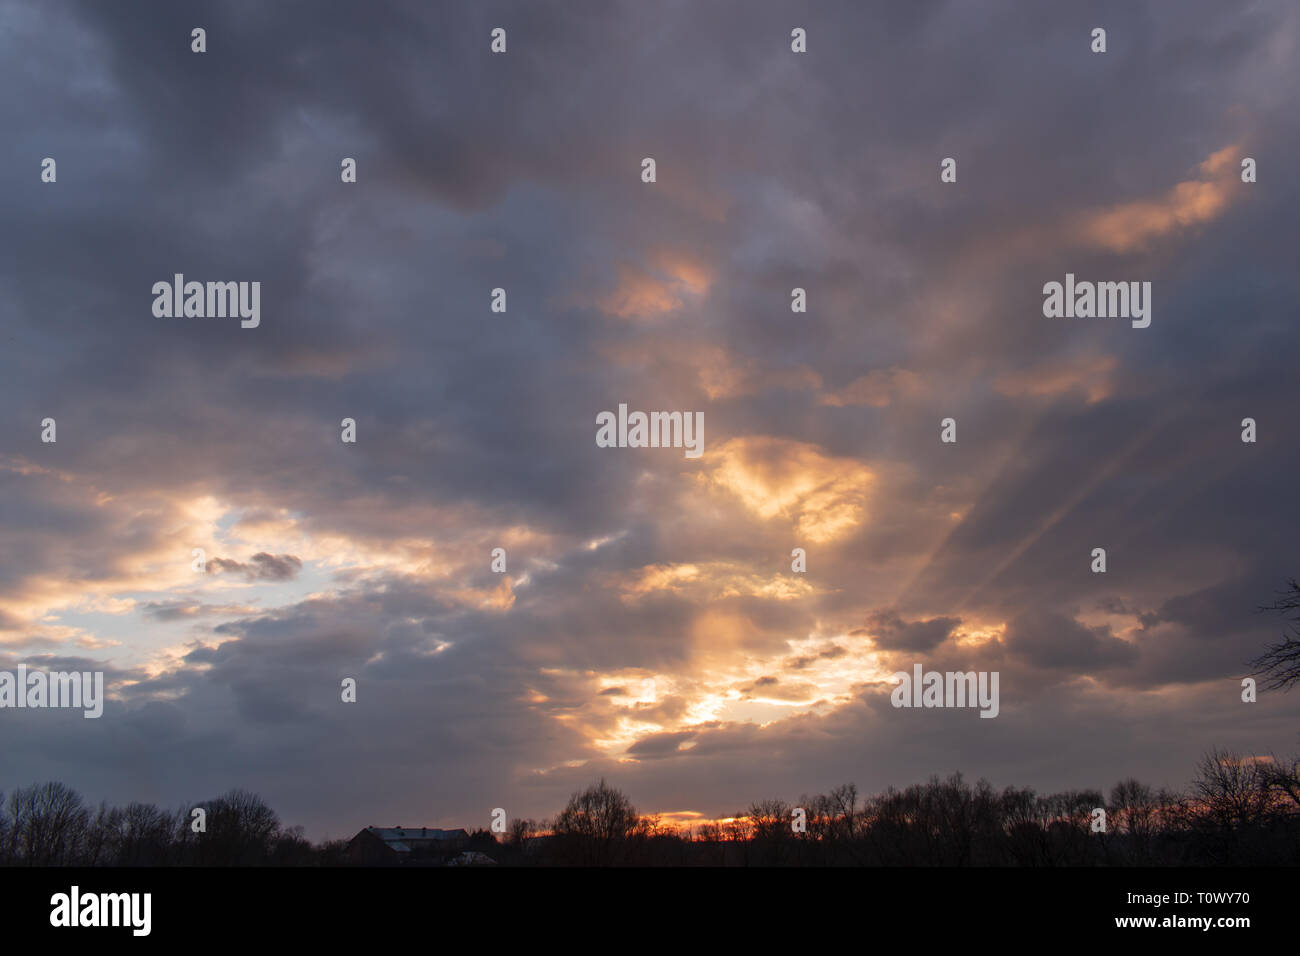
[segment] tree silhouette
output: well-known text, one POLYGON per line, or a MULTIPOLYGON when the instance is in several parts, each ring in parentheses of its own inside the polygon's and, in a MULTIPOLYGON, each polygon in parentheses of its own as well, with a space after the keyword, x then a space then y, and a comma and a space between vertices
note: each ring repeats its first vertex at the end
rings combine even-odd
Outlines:
POLYGON ((89 816, 78 793, 60 782, 50 782, 25 788, 19 787, 10 796, 8 806, 9 822, 7 856, 28 865, 41 866, 63 866, 77 862, 86 834, 89 816))
MULTIPOLYGON (((1086 789, 1041 795, 1028 788, 995 789, 983 778, 971 784, 960 773, 862 797, 851 782, 823 794, 802 795, 793 806, 779 797, 756 801, 733 818, 700 823, 694 835, 638 813, 628 797, 603 779, 572 796, 553 824, 519 819, 503 842, 485 830, 475 831, 469 842, 505 865, 778 866, 1084 866, 1293 865, 1300 860, 1300 756, 1288 760, 1215 749, 1204 755, 1189 789, 1175 793, 1126 778, 1115 785, 1106 803, 1100 791, 1086 789), (1106 830, 1092 830, 1092 814, 1100 806, 1108 812, 1106 830), (792 830, 792 806, 804 809, 807 829, 792 830), (535 842, 529 836, 554 830, 535 842)), ((346 840, 308 842, 300 827, 283 827, 273 809, 253 793, 237 789, 213 799, 166 810, 149 803, 88 806, 77 792, 56 781, 18 788, 0 800, 0 866, 350 866, 346 840), (207 809, 205 832, 193 832, 190 811, 197 805, 207 809)))
POLYGON ((1300 582, 1291 577, 1285 590, 1280 592, 1273 603, 1259 607, 1259 611, 1274 611, 1287 615, 1291 632, 1284 634, 1282 641, 1269 647, 1265 652, 1251 662, 1257 674, 1263 676, 1265 689, 1287 689, 1300 681, 1300 582))
POLYGON ((237 787, 217 798, 205 802, 207 813, 207 832, 194 841, 197 851, 197 861, 204 865, 231 866, 265 864, 273 853, 275 841, 280 832, 278 816, 259 796, 237 787))
POLYGON ((626 842, 638 832, 639 815, 627 796, 602 779, 582 792, 573 794, 568 803, 555 820, 554 831, 571 861, 587 865, 607 865, 620 861, 626 854, 626 842))

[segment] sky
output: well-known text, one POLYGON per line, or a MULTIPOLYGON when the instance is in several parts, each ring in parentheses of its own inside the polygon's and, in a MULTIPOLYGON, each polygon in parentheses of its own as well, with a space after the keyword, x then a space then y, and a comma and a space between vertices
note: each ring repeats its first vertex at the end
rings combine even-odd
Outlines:
POLYGON ((109 698, 100 720, 57 709, 0 711, 0 789, 59 779, 94 801, 190 804, 237 786, 255 791, 311 837, 347 837, 366 825, 488 826, 493 809, 541 819, 602 775, 647 811, 704 819, 853 782, 869 793, 953 772, 1043 791, 1108 787, 1125 776, 1182 788, 1211 746, 1253 755, 1296 751, 1300 692, 1242 702, 1240 681, 1283 624, 1256 610, 1298 572, 1296 301, 1298 7, 1288 2, 654 2, 118 3, 15 0, 0 8, 0 397, 0 666, 104 671, 109 698), (892 673, 924 669, 998 672, 1001 711, 894 708, 892 673), (705 449, 597 447, 596 416, 618 409, 703 412, 705 449), (154 316, 153 283, 186 280, 261 282, 260 320, 154 316), (1081 280, 1151 282, 1151 320, 1045 317, 1043 286, 1081 280))

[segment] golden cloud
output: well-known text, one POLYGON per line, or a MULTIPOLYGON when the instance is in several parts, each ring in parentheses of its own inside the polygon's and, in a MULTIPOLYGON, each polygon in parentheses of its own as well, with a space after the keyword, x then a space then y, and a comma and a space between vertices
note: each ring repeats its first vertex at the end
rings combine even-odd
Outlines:
POLYGON ((1154 239, 1184 231, 1214 220, 1226 210, 1240 183, 1237 173, 1240 146, 1231 145, 1214 153, 1199 166, 1197 178, 1178 183, 1161 198, 1123 203, 1111 208, 1088 214, 1079 227, 1086 240, 1116 252, 1125 252, 1144 248, 1154 239))
POLYGON ((623 263, 618 268, 618 282, 614 289, 597 299, 595 304, 603 313, 624 319, 640 319, 656 317, 680 309, 692 301, 697 301, 707 295, 713 280, 713 270, 683 254, 668 250, 659 250, 647 255, 647 264, 623 263))
POLYGON ((829 457, 813 444, 764 436, 750 436, 729 440, 709 451, 710 471, 700 479, 716 490, 735 497, 752 513, 763 520, 782 518, 792 521, 800 540, 818 544, 839 537, 860 524, 865 518, 867 490, 875 478, 871 470, 854 459, 829 457))
POLYGON ((814 589, 804 578, 793 575, 777 575, 751 573, 736 565, 720 562, 711 562, 700 564, 658 564, 645 567, 629 582, 622 586, 624 601, 634 601, 654 593, 688 594, 696 600, 717 600, 732 597, 748 596, 784 600, 799 598, 813 593, 814 589))

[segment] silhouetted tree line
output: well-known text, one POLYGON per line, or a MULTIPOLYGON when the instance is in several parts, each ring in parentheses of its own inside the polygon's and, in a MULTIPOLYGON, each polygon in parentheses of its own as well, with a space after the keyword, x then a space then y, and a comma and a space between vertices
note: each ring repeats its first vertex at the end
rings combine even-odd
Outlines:
POLYGON ((16 789, 5 799, 0 794, 0 864, 33 866, 296 865, 318 863, 322 850, 303 838, 301 827, 283 828, 276 813, 255 794, 236 789, 218 797, 169 811, 147 803, 133 802, 122 808, 106 805, 88 806, 76 791, 56 781, 16 789), (206 832, 193 832, 191 808, 204 807, 206 832))
MULTIPOLYGON (((513 820, 507 834, 474 831, 467 847, 506 865, 972 866, 1281 865, 1300 863, 1300 761, 1259 760, 1217 750, 1204 755, 1190 789, 1181 793, 1156 790, 1132 778, 1114 785, 1107 800, 1100 790, 1082 790, 1043 795, 1016 786, 997 790, 984 780, 971 784, 959 774, 862 798, 852 783, 791 803, 778 799, 758 800, 728 819, 681 830, 638 812, 626 795, 603 780, 574 795, 553 821, 513 820), (1105 831, 1094 829, 1096 808, 1106 811, 1105 831)), ((326 866, 347 864, 346 840, 309 844, 299 827, 283 828, 275 812, 256 795, 240 790, 169 812, 149 804, 88 807, 75 791, 57 782, 16 789, 0 805, 0 864, 51 866, 326 866), (206 809, 206 832, 193 832, 191 810, 197 805, 206 809)))
POLYGON ((1202 758, 1195 781, 1186 793, 1157 790, 1131 778, 1114 785, 1107 800, 1100 790, 1081 790, 1042 795, 1024 787, 996 790, 986 781, 969 784, 960 773, 862 799, 853 783, 791 803, 778 799, 756 801, 727 820, 701 825, 685 833, 664 828, 656 818, 639 816, 625 797, 603 781, 574 796, 533 853, 528 831, 546 827, 518 821, 501 862, 589 865, 912 866, 1279 865, 1300 863, 1300 761, 1258 760, 1216 750, 1202 758), (1105 809, 1105 830, 1094 829, 1096 808, 1105 809), (802 827, 795 827, 796 809, 802 809, 802 827))

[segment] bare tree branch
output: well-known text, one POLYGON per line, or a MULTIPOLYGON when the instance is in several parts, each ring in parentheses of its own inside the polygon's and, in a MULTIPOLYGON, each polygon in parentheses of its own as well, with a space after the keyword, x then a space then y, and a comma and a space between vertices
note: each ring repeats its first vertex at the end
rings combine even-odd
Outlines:
POLYGON ((1294 578, 1290 578, 1286 590, 1279 592, 1277 598, 1273 603, 1259 606, 1258 611, 1272 611, 1284 614, 1290 623, 1290 633, 1284 634, 1282 641, 1269 646, 1266 651, 1250 662, 1255 674, 1263 679, 1262 686, 1266 689, 1288 689, 1300 682, 1300 583, 1294 578))

